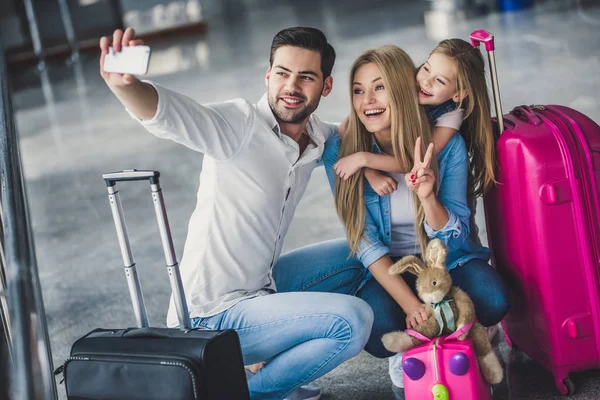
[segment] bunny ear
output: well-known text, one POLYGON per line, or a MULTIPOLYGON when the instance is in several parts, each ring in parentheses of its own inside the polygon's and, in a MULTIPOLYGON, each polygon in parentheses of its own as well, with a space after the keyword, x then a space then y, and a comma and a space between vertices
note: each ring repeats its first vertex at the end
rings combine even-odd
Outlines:
POLYGON ((426 259, 428 267, 435 268, 446 269, 446 260, 448 251, 446 247, 441 240, 437 239, 432 239, 429 243, 426 249, 426 259))
POLYGON ((406 256, 391 266, 388 272, 391 275, 396 275, 400 274, 404 272, 409 272, 417 276, 419 276, 421 272, 425 270, 426 266, 422 260, 417 257, 413 256, 406 256))

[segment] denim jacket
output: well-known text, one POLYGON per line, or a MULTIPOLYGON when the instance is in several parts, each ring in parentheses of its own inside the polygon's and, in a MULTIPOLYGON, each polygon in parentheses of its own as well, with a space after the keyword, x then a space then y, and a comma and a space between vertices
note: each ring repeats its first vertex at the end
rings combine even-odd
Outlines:
MULTIPOLYGON (((469 227, 470 210, 467 204, 467 188, 468 158, 465 144, 461 135, 457 132, 437 157, 439 169, 440 183, 437 198, 447 210, 449 219, 445 226, 438 230, 434 230, 425 222, 425 230, 430 239, 437 238, 443 241, 448 248, 447 269, 450 270, 465 263, 474 258, 489 260, 491 254, 488 248, 482 246, 476 237, 477 233, 473 232, 473 239, 469 227)), ((357 258, 367 267, 389 252, 391 241, 390 195, 379 196, 371 187, 366 179, 364 179, 364 198, 366 207, 365 220, 363 231, 363 239, 360 244, 357 258)), ((341 139, 337 133, 326 141, 323 157, 323 161, 331 188, 334 190, 335 176, 333 165, 337 162, 341 139)), ((373 139, 372 152, 378 154, 382 153, 373 139)))

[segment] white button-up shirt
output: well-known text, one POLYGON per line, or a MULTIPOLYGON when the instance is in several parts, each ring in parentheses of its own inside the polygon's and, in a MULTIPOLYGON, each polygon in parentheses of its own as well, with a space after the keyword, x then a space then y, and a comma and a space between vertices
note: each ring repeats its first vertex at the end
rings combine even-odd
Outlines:
MULTIPOLYGON (((154 84, 159 99, 156 115, 150 120, 140 121, 145 128, 158 137, 172 140, 204 154, 196 207, 190 219, 180 270, 191 317, 206 317, 220 313, 242 300, 273 292, 276 288, 272 276, 272 268, 280 254, 284 239, 296 208, 305 190, 313 169, 320 163, 326 139, 338 129, 338 125, 321 122, 315 115, 311 116, 306 128, 311 142, 301 156, 297 142, 280 132, 279 126, 269 106, 266 93, 255 106, 240 98, 222 103, 202 105, 185 96, 154 84)), ((172 298, 166 324, 172 328, 179 323, 172 298)))

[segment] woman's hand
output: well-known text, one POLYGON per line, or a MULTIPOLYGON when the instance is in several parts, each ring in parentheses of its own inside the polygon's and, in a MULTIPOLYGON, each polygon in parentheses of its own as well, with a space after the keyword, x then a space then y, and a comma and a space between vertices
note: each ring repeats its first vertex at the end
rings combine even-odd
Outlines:
POLYGON ((397 181, 391 177, 379 171, 368 168, 365 171, 365 176, 373 190, 380 196, 384 196, 390 194, 397 189, 397 181))
POLYGON ((426 321, 429 317, 426 308, 425 304, 421 304, 410 311, 406 312, 406 323, 407 329, 414 329, 420 324, 426 321))
POLYGON ((333 168, 336 174, 345 180, 347 180, 355 173, 366 165, 366 159, 365 152, 358 152, 342 158, 335 163, 333 168))
POLYGON ((428 147, 424 159, 421 158, 421 137, 418 137, 415 144, 414 159, 414 164, 412 169, 409 173, 405 174, 405 179, 408 187, 421 199, 425 199, 432 195, 435 183, 435 179, 433 171, 430 167, 431 162, 434 152, 434 146, 431 142, 428 147))

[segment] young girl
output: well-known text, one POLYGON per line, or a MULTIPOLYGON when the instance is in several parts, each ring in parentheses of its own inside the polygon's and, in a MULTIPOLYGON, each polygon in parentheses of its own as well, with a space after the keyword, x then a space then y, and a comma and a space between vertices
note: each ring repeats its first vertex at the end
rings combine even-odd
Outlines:
MULTIPOLYGON (((459 130, 466 144, 470 159, 470 189, 469 198, 476 198, 487 192, 494 184, 495 148, 495 141, 490 114, 490 105, 485 75, 484 60, 479 50, 464 40, 458 39, 448 39, 439 43, 431 53, 429 59, 419 68, 416 78, 419 91, 419 104, 424 106, 434 127, 433 134, 434 150, 437 156, 446 146, 455 133, 459 130)), ((377 172, 405 173, 392 155, 380 155, 369 152, 359 152, 340 159, 334 166, 337 175, 346 180, 361 168, 365 168, 365 175, 374 190, 381 196, 389 194, 397 188, 396 180, 377 172)))

